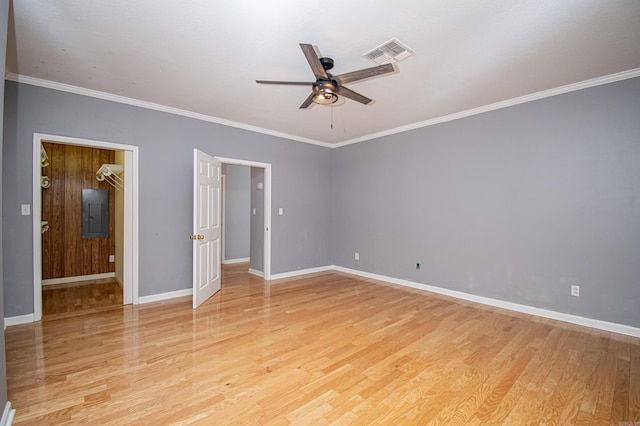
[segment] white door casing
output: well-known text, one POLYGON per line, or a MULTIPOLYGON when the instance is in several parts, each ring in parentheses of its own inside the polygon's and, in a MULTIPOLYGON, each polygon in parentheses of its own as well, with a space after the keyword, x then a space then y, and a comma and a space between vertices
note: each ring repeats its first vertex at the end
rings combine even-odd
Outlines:
POLYGON ((193 233, 191 237, 193 241, 193 309, 197 308, 221 288, 221 262, 220 258, 221 240, 221 161, 194 148, 194 182, 193 233))

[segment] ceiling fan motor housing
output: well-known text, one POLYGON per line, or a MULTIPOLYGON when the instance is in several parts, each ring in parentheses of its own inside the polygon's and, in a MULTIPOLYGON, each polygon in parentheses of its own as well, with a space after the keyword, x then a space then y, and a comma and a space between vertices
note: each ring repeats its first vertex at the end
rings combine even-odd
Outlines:
POLYGON ((319 59, 319 60, 325 71, 327 71, 333 68, 334 64, 334 62, 332 58, 324 57, 320 58, 319 59))

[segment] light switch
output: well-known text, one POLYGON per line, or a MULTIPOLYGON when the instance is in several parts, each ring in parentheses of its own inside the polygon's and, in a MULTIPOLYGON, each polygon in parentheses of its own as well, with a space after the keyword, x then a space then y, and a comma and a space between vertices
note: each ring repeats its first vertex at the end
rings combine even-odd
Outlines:
POLYGON ((279 208, 278 210, 278 214, 281 215, 283 215, 283 208, 279 208))
POLYGON ((30 204, 22 204, 21 207, 21 215, 28 216, 30 215, 30 204))
POLYGON ((253 208, 252 210, 252 214, 255 215, 256 215, 256 212, 257 214, 256 208, 253 208))

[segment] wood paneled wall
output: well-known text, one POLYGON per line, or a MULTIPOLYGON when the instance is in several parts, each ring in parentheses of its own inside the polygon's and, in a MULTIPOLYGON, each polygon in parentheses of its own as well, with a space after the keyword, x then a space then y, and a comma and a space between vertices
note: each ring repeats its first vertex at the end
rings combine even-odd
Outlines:
POLYGON ((48 221, 49 230, 42 235, 42 279, 49 279, 105 273, 115 271, 115 264, 109 262, 109 255, 115 254, 114 225, 115 212, 114 189, 106 182, 97 182, 95 173, 103 163, 114 163, 115 151, 67 145, 48 143, 43 143, 49 158, 49 165, 42 168, 42 175, 50 177, 50 188, 42 189, 42 221, 48 221), (109 238, 82 238, 82 189, 109 189, 109 238))

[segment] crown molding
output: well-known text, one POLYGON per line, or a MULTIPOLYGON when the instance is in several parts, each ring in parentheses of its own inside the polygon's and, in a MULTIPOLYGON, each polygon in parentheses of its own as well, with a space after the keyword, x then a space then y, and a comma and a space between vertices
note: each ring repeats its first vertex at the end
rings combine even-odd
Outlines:
POLYGON ((419 122, 371 134, 331 145, 332 149, 395 134, 409 131, 467 117, 479 114, 509 107, 566 93, 580 90, 640 76, 640 67, 626 71, 596 78, 551 89, 479 107, 419 122))
POLYGON ((71 93, 87 96, 95 98, 168 113, 240 129, 272 136, 296 141, 326 147, 332 147, 332 144, 272 130, 211 116, 177 108, 136 99, 66 84, 13 73, 7 73, 5 79, 11 81, 71 93))
POLYGON ((640 67, 626 71, 570 84, 467 110, 371 134, 337 143, 328 143, 233 121, 158 104, 80 87, 12 73, 7 73, 4 79, 17 82, 82 95, 144 108, 182 116, 272 136, 330 148, 336 148, 413 130, 513 106, 554 96, 636 77, 640 77, 640 67))

